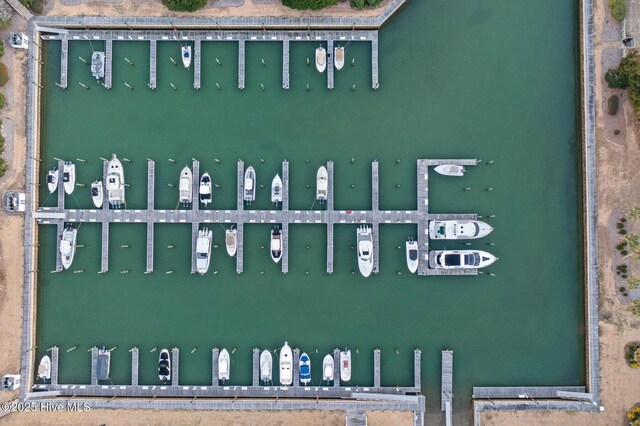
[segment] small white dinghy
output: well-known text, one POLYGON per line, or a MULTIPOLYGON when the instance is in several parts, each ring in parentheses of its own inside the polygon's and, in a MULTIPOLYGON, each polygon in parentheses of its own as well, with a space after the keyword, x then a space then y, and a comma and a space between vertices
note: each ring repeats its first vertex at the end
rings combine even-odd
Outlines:
POLYGON ((58 171, 55 167, 54 169, 49 171, 47 175, 46 180, 49 192, 52 193, 56 191, 58 186, 58 179, 59 175, 58 171))
POLYGON ((340 70, 343 68, 345 61, 345 48, 342 46, 336 46, 334 50, 334 63, 336 70, 340 70))
POLYGON ((103 184, 101 180, 95 180, 91 185, 91 192, 92 200, 94 204, 97 208, 101 208, 103 204, 104 198, 104 193, 103 184))
POLYGON ((181 49, 181 56, 183 64, 185 68, 189 68, 191 63, 192 58, 191 51, 191 46, 182 46, 181 49))
POLYGON ((438 173, 442 175, 449 176, 463 176, 466 171, 463 166, 457 165, 440 165, 436 166, 434 170, 438 173))
POLYGON ((229 256, 235 256, 237 249, 237 229, 227 229, 225 233, 225 243, 227 252, 229 256))
POLYGON ((279 378, 282 385, 288 386, 292 384, 292 379, 293 357, 292 351, 287 342, 285 341, 284 345, 280 351, 280 358, 279 369, 280 373, 279 378))
POLYGON ((345 348, 345 351, 340 351, 340 379, 344 382, 348 382, 351 378, 351 351, 345 348))
POLYGON ((193 177, 191 169, 186 165, 182 170, 180 175, 179 182, 179 202, 185 205, 188 205, 192 203, 192 186, 193 177))
POLYGON ((260 377, 263 382, 268 383, 272 381, 272 356, 271 352, 267 350, 263 350, 260 357, 260 377))
POLYGON ((334 360, 332 354, 328 354, 324 357, 323 362, 323 380, 328 382, 329 381, 333 381, 334 379, 334 360))
POLYGON ((327 200, 328 190, 328 174, 327 170, 323 165, 317 170, 316 181, 316 200, 322 202, 327 200))
POLYGON ((39 365, 37 374, 39 379, 45 380, 49 380, 51 377, 51 361, 48 355, 45 355, 41 360, 39 365))
POLYGON ((200 177, 199 194, 200 202, 206 206, 212 202, 212 185, 211 178, 208 172, 206 172, 200 177))
POLYGON ((271 201, 274 203, 282 202, 283 198, 282 188, 283 186, 282 180, 278 174, 277 173, 272 182, 271 191, 271 201))
POLYGON ((63 176, 64 189, 66 194, 70 194, 74 191, 76 179, 75 172, 75 164, 68 161, 64 163, 63 176))
POLYGON ((407 266, 410 272, 413 273, 417 272, 419 262, 418 257, 418 242, 411 239, 406 242, 406 254, 407 266))
POLYGON ((230 357, 228 351, 224 348, 219 352, 218 365, 218 372, 219 380, 229 380, 230 376, 230 357))
POLYGON ((315 57, 316 61, 316 67, 319 72, 322 73, 325 71, 327 65, 326 56, 326 52, 325 47, 321 46, 316 49, 315 53, 316 53, 315 57))

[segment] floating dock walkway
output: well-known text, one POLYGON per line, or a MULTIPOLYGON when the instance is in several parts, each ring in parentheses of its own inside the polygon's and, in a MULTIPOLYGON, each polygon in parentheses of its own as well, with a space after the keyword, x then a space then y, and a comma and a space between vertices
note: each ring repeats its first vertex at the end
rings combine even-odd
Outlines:
POLYGON ((451 426, 452 424, 453 383, 453 351, 449 350, 443 350, 441 353, 441 393, 441 410, 445 412, 446 425, 451 426))

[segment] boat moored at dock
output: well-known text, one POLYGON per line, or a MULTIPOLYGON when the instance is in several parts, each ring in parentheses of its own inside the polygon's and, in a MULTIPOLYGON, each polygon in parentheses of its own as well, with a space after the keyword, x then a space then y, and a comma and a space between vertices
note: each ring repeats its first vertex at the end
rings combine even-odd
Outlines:
POLYGON ((235 256, 237 249, 237 229, 227 229, 225 232, 225 240, 226 250, 229 256, 235 256))
POLYGON ((198 274, 203 275, 208 271, 211 257, 212 237, 213 232, 207 228, 199 230, 198 235, 196 242, 196 266, 198 274))
POLYGON ((199 192, 199 196, 200 202, 206 206, 212 202, 212 184, 210 174, 206 172, 200 178, 199 192))
POLYGON ((322 73, 326 70, 327 62, 326 57, 327 59, 326 50, 323 46, 319 46, 316 50, 315 53, 315 57, 316 67, 318 71, 318 72, 322 73))
POLYGON ((49 355, 44 355, 46 356, 43 356, 39 364, 37 372, 38 379, 45 380, 49 380, 51 377, 51 361, 49 355))
POLYGON ((334 360, 332 354, 328 354, 324 357, 323 362, 323 380, 328 382, 334 380, 334 360))
POLYGON ((64 164, 63 173, 63 177, 64 189, 65 193, 70 195, 74 191, 76 179, 75 164, 67 160, 64 164))
POLYGON ((458 177, 463 176, 466 171, 464 167, 459 165, 448 165, 439 165, 434 168, 436 172, 442 175, 449 176, 456 176, 458 177))
POLYGON ((343 68, 345 61, 345 48, 342 46, 336 46, 334 49, 334 63, 336 70, 340 70, 343 68))
POLYGON ((328 191, 328 175, 327 170, 323 165, 317 170, 316 181, 316 199, 321 202, 327 201, 328 191))
POLYGON ((415 273, 417 270, 419 265, 418 252, 418 242, 411 239, 406 242, 406 253, 407 267, 411 273, 415 273))
POLYGON ((493 231, 493 228, 485 222, 476 220, 436 220, 432 221, 429 221, 429 238, 439 240, 475 239, 484 237, 493 231))
POLYGON ((272 365, 273 361, 271 352, 268 350, 263 350, 260 356, 260 379, 264 382, 268 384, 272 381, 272 365))
POLYGON ((192 57, 192 53, 191 46, 182 46, 181 49, 181 56, 184 68, 189 68, 191 63, 192 57))
POLYGON ((108 172, 106 182, 106 188, 108 197, 108 201, 111 206, 115 208, 118 208, 125 203, 125 185, 124 174, 122 164, 114 153, 108 164, 108 172))
POLYGON ((281 232, 278 228, 271 230, 270 253, 271 257, 274 262, 277 263, 281 260, 282 256, 282 237, 281 232))
POLYGON ((171 379, 171 362, 169 352, 166 348, 160 351, 158 367, 158 374, 159 380, 164 382, 171 379))
POLYGON ((91 192, 92 200, 94 204, 97 208, 101 208, 103 204, 104 199, 103 186, 102 180, 95 180, 91 185, 91 192))
POLYGON ((59 248, 61 256, 62 263, 63 269, 68 269, 71 265, 73 261, 76 249, 76 244, 77 230, 70 225, 63 230, 59 248))
POLYGON ((280 373, 279 378, 282 385, 288 386, 292 384, 293 378, 292 380, 293 357, 292 351, 287 342, 285 341, 284 345, 280 351, 280 356, 279 369, 280 373))
POLYGON ((255 201, 255 196, 256 176, 254 168, 250 166, 245 170, 244 183, 244 201, 250 203, 255 201))
POLYGON ((179 185, 179 202, 185 205, 190 205, 192 202, 193 193, 192 195, 193 185, 193 177, 191 169, 186 165, 182 170, 180 174, 179 185))
POLYGON ((98 350, 96 362, 96 376, 99 381, 105 381, 109 380, 110 366, 110 356, 111 352, 104 347, 98 350))
POLYGON ((96 51, 92 53, 91 64, 91 70, 92 76, 98 80, 105 77, 105 53, 101 51, 96 51))
POLYGON ((429 255, 429 266, 434 269, 476 269, 483 268, 490 265, 495 262, 498 258, 487 252, 478 250, 446 250, 442 251, 432 251, 429 255))
POLYGON ((274 203, 278 203, 283 201, 283 196, 282 189, 283 185, 282 180, 278 174, 276 174, 276 175, 272 181, 271 192, 271 201, 274 203))
POLYGON ((340 351, 340 380, 344 382, 348 382, 351 378, 351 351, 345 347, 345 351, 340 351))
POLYGON ((224 348, 219 352, 218 365, 218 370, 219 380, 229 380, 230 376, 230 357, 228 352, 226 348, 224 348))
POLYGON ((366 278, 371 275, 373 268, 373 243, 372 228, 367 225, 360 225, 357 230, 357 251, 359 272, 366 278))
POLYGON ((47 175, 46 180, 49 192, 52 193, 56 191, 58 186, 58 175, 59 175, 58 171, 55 167, 54 169, 50 170, 47 175))
POLYGON ((310 359, 306 352, 303 352, 300 357, 299 364, 299 374, 300 382, 305 385, 311 383, 311 366, 310 359))

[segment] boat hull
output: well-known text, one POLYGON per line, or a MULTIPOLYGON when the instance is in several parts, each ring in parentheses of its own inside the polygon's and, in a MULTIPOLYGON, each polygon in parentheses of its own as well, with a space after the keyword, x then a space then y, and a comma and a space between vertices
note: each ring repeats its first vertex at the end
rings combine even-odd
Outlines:
POLYGON ((373 270, 373 239, 371 227, 362 224, 357 230, 357 247, 358 265, 361 275, 366 278, 370 276, 373 270))
POLYGON ((418 245, 416 241, 406 241, 406 253, 407 267, 411 273, 416 273, 418 266, 419 262, 418 255, 418 245))
POLYGON ((275 203, 284 201, 283 200, 283 195, 282 191, 283 185, 282 181, 279 175, 277 173, 276 175, 272 181, 271 194, 271 202, 275 203))
POLYGON ((255 171, 252 166, 249 166, 245 172, 245 176, 243 192, 244 196, 244 201, 251 202, 255 201, 256 180, 256 176, 255 171))
POLYGON ((192 54, 191 50, 191 46, 182 46, 181 51, 181 55, 184 68, 189 68, 191 63, 192 54))
POLYGON ((459 240, 476 239, 484 237, 491 233, 494 229, 489 225, 483 221, 471 220, 446 220, 444 221, 430 221, 428 226, 429 238, 436 240, 459 240))
POLYGON ((198 237, 196 241, 196 269, 198 274, 203 275, 208 271, 210 264, 211 255, 212 237, 212 231, 205 228, 205 229, 199 231, 198 237))
POLYGON ((219 353, 218 364, 218 376, 219 380, 229 380, 230 376, 230 358, 229 354, 227 350, 223 348, 219 353))
POLYGON ((114 153, 108 164, 108 172, 106 186, 108 201, 112 207, 117 208, 125 203, 125 185, 124 174, 122 164, 114 153))
POLYGON ((444 251, 432 251, 429 255, 429 266, 433 269, 478 269, 486 267, 494 263, 498 258, 487 252, 478 250, 446 250, 444 251))
POLYGON ((326 201, 328 194, 328 174, 327 169, 322 165, 317 171, 316 182, 316 199, 320 201, 326 201))
POLYGON ((160 381, 167 381, 171 379, 171 360, 169 352, 167 349, 162 349, 159 356, 158 371, 158 376, 160 381))
POLYGON ((93 204, 98 208, 100 208, 103 206, 104 198, 103 186, 102 181, 97 181, 91 184, 91 192, 93 204))
POLYGON ((340 380, 344 382, 348 382, 351 378, 351 354, 350 350, 340 351, 340 380))
POLYGON ((306 353, 302 353, 300 357, 299 367, 299 371, 300 375, 299 374, 300 382, 304 385, 310 383, 311 379, 311 365, 309 357, 306 353))
POLYGON ((72 194, 75 188, 75 164, 68 162, 64 164, 63 175, 64 183, 63 181, 64 190, 66 194, 72 194))
POLYGON ((206 206, 212 202, 212 186, 211 179, 209 174, 205 172, 200 179, 199 192, 199 196, 200 202, 206 206))
POLYGON ((64 269, 68 269, 71 265, 73 261, 76 249, 77 229, 69 227, 64 230, 61 239, 60 246, 60 250, 62 265, 64 269))
POLYGON ((455 165, 440 165, 436 166, 434 170, 438 173, 442 175, 449 176, 455 176, 459 177, 464 175, 465 170, 463 166, 455 165))
POLYGON ((260 357, 260 377, 262 381, 268 383, 272 381, 272 366, 273 362, 271 353, 267 350, 263 350, 260 357))
POLYGON ((237 249, 237 229, 228 229, 225 233, 225 240, 226 250, 229 256, 233 257, 236 253, 237 249))
POLYGON ((58 187, 58 178, 59 172, 55 169, 50 171, 49 172, 47 176, 47 184, 49 192, 52 193, 56 191, 58 187))
POLYGON ((334 50, 334 65, 336 69, 336 70, 340 70, 343 68, 345 60, 345 54, 344 47, 336 47, 334 50))
POLYGON ((323 380, 326 381, 333 381, 334 379, 334 360, 332 355, 328 353, 323 360, 323 380))
POLYGON ((51 377, 51 361, 48 355, 44 355, 39 364, 38 369, 38 378, 44 380, 49 380, 51 377))
POLYGON ((278 264, 282 257, 282 238, 280 230, 275 229, 271 231, 271 235, 270 252, 272 260, 278 264))
POLYGON ((318 71, 318 72, 322 73, 326 70, 327 62, 326 57, 327 59, 326 52, 326 51, 324 47, 318 47, 316 50, 316 67, 318 71))
POLYGON ((186 165, 182 170, 180 174, 179 185, 179 202, 185 204, 191 204, 193 196, 192 192, 193 188, 193 177, 191 169, 186 165))

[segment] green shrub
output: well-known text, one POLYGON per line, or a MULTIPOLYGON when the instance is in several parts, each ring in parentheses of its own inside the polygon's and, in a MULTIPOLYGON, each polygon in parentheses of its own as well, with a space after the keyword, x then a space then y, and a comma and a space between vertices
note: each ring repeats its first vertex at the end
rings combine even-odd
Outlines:
POLYGON ((0 2, 0 30, 5 30, 10 26, 12 18, 13 10, 11 6, 6 2, 0 2))
MULTIPOLYGON (((618 111, 619 105, 619 99, 617 95, 614 95, 608 98, 607 106, 608 114, 612 116, 616 115, 618 111)), ((625 225, 622 223, 618 223, 621 229, 625 225)))
POLYGON ((282 0, 282 4, 290 8, 295 9, 306 9, 317 10, 336 5, 338 0, 282 0))
POLYGON ((4 159, 0 157, 0 177, 4 176, 4 175, 8 169, 8 165, 4 159))
POLYGON ((354 8, 361 9, 367 7, 372 7, 376 6, 381 3, 382 0, 351 0, 351 6, 354 8))
POLYGON ((3 93, 1 91, 0 93, 0 109, 3 108, 4 108, 5 104, 5 97, 3 93))
POLYGON ((622 217, 621 219, 620 217, 620 222, 624 223, 628 220, 624 217, 622 217))
POLYGON ((625 19, 627 9, 626 0, 609 0, 608 4, 611 11, 611 14, 614 19, 621 22, 625 19))
POLYGON ((625 250, 623 250, 619 253, 623 256, 625 256, 629 253, 625 250))
POLYGON ((0 41, 0 57, 4 56, 5 51, 4 47, 5 48, 4 42, 1 39, 0 41))
POLYGON ((617 88, 624 89, 628 87, 628 82, 625 75, 621 74, 617 69, 609 69, 605 74, 605 80, 610 88, 617 88))
POLYGON ((624 228, 624 224, 620 222, 619 221, 616 225, 617 229, 621 229, 624 228))
POLYGON ((41 0, 34 0, 31 6, 31 10, 35 13, 38 14, 42 14, 43 10, 44 10, 44 6, 41 0))
POLYGON ((186 11, 191 12, 200 9, 206 5, 207 0, 162 0, 162 2, 169 10, 176 11, 186 11))
POLYGON ((626 291, 626 288, 624 287, 619 287, 619 291, 622 293, 626 291))
POLYGON ((0 86, 5 86, 8 81, 9 75, 7 66, 3 63, 0 63, 0 86))
POLYGON ((351 5, 352 7, 360 9, 364 7, 365 1, 363 0, 352 0, 351 5))
POLYGON ((640 343, 636 342, 631 342, 633 343, 628 343, 625 347, 625 358, 630 367, 635 368, 640 367, 640 343))
POLYGON ((619 234, 624 235, 628 234, 626 233, 628 232, 624 229, 620 229, 619 232, 619 234))

